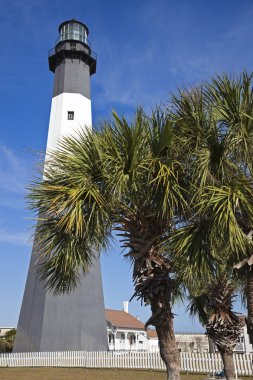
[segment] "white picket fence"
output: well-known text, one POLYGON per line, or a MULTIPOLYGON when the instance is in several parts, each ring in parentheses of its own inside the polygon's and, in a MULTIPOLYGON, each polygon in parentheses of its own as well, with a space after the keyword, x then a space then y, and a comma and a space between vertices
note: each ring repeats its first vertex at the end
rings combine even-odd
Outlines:
MULTIPOLYGON (((165 370, 165 367, 160 357, 160 353, 138 352, 129 351, 123 352, 103 352, 68 351, 64 352, 42 352, 22 353, 0 354, 0 367, 75 367, 98 368, 131 368, 159 370, 165 370)), ((207 373, 213 374, 223 368, 222 360, 219 354, 199 353, 181 353, 181 370, 186 372, 207 373)), ((234 359, 236 375, 253 375, 252 363, 253 359, 253 354, 234 354, 234 359)))

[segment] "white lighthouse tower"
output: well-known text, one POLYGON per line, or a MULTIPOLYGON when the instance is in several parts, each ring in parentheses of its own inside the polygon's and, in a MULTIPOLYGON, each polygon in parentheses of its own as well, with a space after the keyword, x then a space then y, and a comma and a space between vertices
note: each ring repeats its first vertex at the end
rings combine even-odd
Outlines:
MULTIPOLYGON (((107 350, 106 325, 100 263, 98 258, 93 264, 88 274, 83 277, 75 291, 65 295, 54 295, 45 289, 45 284, 39 280, 36 270, 36 256, 32 254, 17 330, 17 334, 14 347, 14 352, 48 351, 99 350, 107 350)), ((92 121, 91 114, 90 76, 96 72, 96 56, 92 51, 88 39, 89 32, 86 25, 76 20, 70 20, 62 23, 59 27, 59 36, 56 41, 55 47, 49 51, 49 68, 54 74, 54 84, 47 144, 47 153, 57 147, 57 143, 62 136, 73 135, 81 128, 91 128, 92 121)), ((36 233, 34 245, 36 247, 36 233)))

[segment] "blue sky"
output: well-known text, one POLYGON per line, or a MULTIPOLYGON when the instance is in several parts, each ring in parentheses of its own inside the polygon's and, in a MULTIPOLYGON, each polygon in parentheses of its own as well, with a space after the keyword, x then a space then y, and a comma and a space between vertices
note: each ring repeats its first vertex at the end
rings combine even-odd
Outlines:
MULTIPOLYGON (((0 172, 0 311, 0 326, 16 326, 31 252, 32 216, 27 210, 24 198, 27 186, 34 176, 41 152, 45 152, 53 82, 53 74, 48 70, 47 55, 57 37, 59 24, 66 19, 75 18, 88 24, 92 49, 98 54, 97 71, 91 80, 92 92, 93 123, 97 124, 102 120, 109 117, 112 110, 128 115, 132 115, 137 105, 141 105, 148 111, 157 104, 166 103, 171 92, 183 87, 195 86, 217 73, 238 73, 244 69, 251 71, 253 67, 253 1, 240 0, 106 0, 0 0, 1 7, 0 24, 0 85, 1 97, 0 172)), ((114 247, 113 252, 102 256, 102 269, 106 307, 120 309, 122 301, 130 298, 133 292, 131 284, 131 269, 122 258, 120 247, 114 247)), ((200 331, 199 323, 192 323, 182 307, 176 307, 175 331, 200 331)), ((148 308, 143 308, 136 302, 131 302, 130 311, 145 321, 149 314, 148 308)))

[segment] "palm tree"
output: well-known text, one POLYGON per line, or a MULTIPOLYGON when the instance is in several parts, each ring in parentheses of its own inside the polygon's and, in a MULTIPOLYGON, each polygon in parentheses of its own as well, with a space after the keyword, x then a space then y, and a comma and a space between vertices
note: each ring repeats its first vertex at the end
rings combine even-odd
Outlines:
MULTIPOLYGON (((232 80, 227 77, 219 78, 215 81, 210 89, 210 98, 216 105, 219 109, 225 122, 234 126, 237 149, 236 163, 240 168, 244 176, 250 184, 252 189, 253 159, 253 148, 252 144, 253 138, 253 88, 252 83, 253 77, 253 73, 249 75, 245 72, 236 80, 232 80)), ((251 246, 246 254, 248 256, 234 265, 234 269, 239 270, 241 275, 246 278, 246 294, 248 313, 246 321, 250 342, 253 346, 253 259, 252 248, 251 246)), ((236 220, 240 229, 246 234, 248 239, 252 242, 253 233, 252 224, 252 220, 249 216, 253 210, 244 210, 237 207, 236 220)))
MULTIPOLYGON (((178 130, 182 137, 181 143, 187 153, 188 161, 188 172, 191 184, 189 207, 185 220, 175 232, 169 243, 169 249, 174 251, 175 257, 185 255, 192 264, 192 270, 202 276, 211 269, 216 261, 229 260, 230 265, 238 268, 245 267, 247 274, 247 303, 248 309, 247 324, 251 342, 253 342, 253 281, 252 262, 253 190, 252 182, 253 166, 253 96, 252 75, 243 72, 240 77, 233 79, 225 75, 216 77, 209 83, 205 83, 199 88, 181 92, 172 99, 174 118, 178 130), (220 250, 221 241, 223 246, 220 250)), ((189 272, 189 277, 193 274, 189 272)))
POLYGON ((171 300, 175 282, 170 264, 170 257, 164 246, 170 232, 174 227, 185 206, 185 197, 183 167, 179 162, 180 154, 179 141, 169 117, 158 109, 148 118, 139 108, 132 123, 114 113, 112 123, 104 123, 100 131, 80 133, 77 140, 72 137, 66 138, 60 143, 58 151, 53 152, 45 167, 43 179, 34 183, 29 196, 31 209, 40 214, 36 235, 39 260, 38 270, 41 278, 46 282, 48 288, 56 292, 69 292, 76 286, 80 272, 86 273, 92 261, 94 247, 100 252, 109 244, 114 229, 122 237, 121 244, 127 251, 125 255, 133 265, 134 296, 150 305, 152 314, 145 326, 154 325, 158 336, 161 356, 166 366, 168 379, 175 380, 180 379, 180 360, 174 333, 171 300))
POLYGON ((189 298, 190 302, 188 309, 192 315, 197 315, 201 323, 205 326, 207 335, 217 347, 222 357, 225 375, 227 380, 234 380, 234 372, 233 351, 245 325, 245 317, 235 314, 232 310, 232 304, 238 290, 238 283, 230 277, 228 268, 223 267, 223 271, 218 271, 207 283, 201 284, 197 279, 195 289, 191 288, 191 292, 189 298))

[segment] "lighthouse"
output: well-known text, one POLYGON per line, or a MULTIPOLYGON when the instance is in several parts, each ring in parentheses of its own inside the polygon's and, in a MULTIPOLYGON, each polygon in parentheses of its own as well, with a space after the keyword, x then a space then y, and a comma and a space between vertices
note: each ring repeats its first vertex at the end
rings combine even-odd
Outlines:
MULTIPOLYGON (((99 259, 94 260, 92 266, 87 274, 82 277, 76 289, 71 294, 55 295, 46 289, 44 283, 39 280, 36 270, 36 256, 32 254, 18 323, 17 332, 14 348, 14 352, 73 351, 87 350, 98 351, 107 349, 107 343, 105 313, 100 263, 99 259)), ((88 38, 89 31, 87 26, 82 22, 72 19, 59 25, 59 34, 54 48, 49 51, 49 68, 54 74, 54 82, 49 125, 46 154, 57 148, 57 144, 62 137, 70 135, 75 136, 81 128, 91 128, 92 123, 90 85, 90 76, 96 72, 96 54, 92 51, 88 38)), ((34 248, 36 245, 36 232, 35 234, 34 248)))

